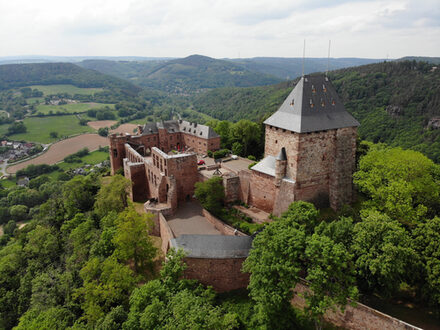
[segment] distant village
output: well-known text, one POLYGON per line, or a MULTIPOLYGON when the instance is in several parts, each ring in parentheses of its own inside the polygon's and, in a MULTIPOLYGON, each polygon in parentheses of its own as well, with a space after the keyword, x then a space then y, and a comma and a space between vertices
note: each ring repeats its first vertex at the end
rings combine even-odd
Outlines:
POLYGON ((5 162, 11 163, 27 158, 40 152, 44 150, 44 147, 40 144, 32 143, 28 142, 10 141, 5 140, 1 141, 0 154, 0 164, 3 164, 5 162))

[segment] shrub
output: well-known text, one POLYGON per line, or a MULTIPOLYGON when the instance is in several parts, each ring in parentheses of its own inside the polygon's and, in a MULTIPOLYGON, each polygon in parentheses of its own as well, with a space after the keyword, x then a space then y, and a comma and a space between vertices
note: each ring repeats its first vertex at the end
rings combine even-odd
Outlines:
POLYGON ((259 162, 254 162, 250 164, 249 163, 248 169, 250 169, 258 163, 259 162))
POLYGON ((216 151, 213 153, 214 159, 219 159, 225 157, 230 153, 229 150, 225 149, 221 149, 221 150, 216 151))
POLYGON ((256 161, 256 157, 252 155, 250 155, 247 157, 249 160, 256 161))
POLYGON ((107 137, 109 132, 109 131, 108 127, 102 127, 104 128, 100 128, 98 129, 98 133, 100 136, 107 137))
POLYGON ((215 214, 221 213, 224 202, 225 197, 224 188, 222 183, 223 181, 221 177, 214 177, 204 182, 197 182, 195 185, 195 195, 205 209, 215 214))

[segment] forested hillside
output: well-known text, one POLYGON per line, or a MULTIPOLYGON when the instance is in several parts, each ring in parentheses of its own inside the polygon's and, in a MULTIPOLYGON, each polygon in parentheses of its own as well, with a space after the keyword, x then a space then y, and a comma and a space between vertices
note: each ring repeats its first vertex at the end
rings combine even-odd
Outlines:
MULTIPOLYGON (((415 149, 424 153, 436 161, 440 161, 440 70, 433 69, 433 65, 422 62, 408 61, 379 63, 339 70, 329 73, 330 77, 347 109, 360 121, 359 133, 361 138, 376 142, 384 142, 394 146, 398 146, 415 149)), ((237 121, 241 119, 260 120, 277 110, 296 82, 297 81, 270 86, 247 88, 228 88, 212 90, 194 97, 192 104, 195 110, 219 119, 237 121)))
POLYGON ((375 142, 384 142, 394 146, 399 146, 416 150, 424 153, 436 161, 440 161, 440 70, 432 70, 432 66, 423 62, 388 62, 341 70, 331 73, 330 77, 347 109, 360 121, 359 133, 362 138, 375 142))
POLYGON ((157 66, 167 61, 163 60, 135 61, 121 61, 109 60, 95 59, 93 60, 85 60, 76 64, 84 68, 95 70, 102 73, 112 75, 120 78, 129 80, 136 84, 141 84, 143 77, 147 75, 157 66))
MULTIPOLYGON (((302 75, 303 58, 288 58, 266 57, 257 57, 255 58, 233 59, 229 60, 242 66, 248 70, 259 72, 276 76, 282 79, 294 79, 302 75)), ((332 70, 380 62, 384 60, 376 59, 352 58, 306 58, 304 62, 304 70, 305 74, 327 71, 327 67, 332 70)))
POLYGON ((0 65, 0 90, 4 90, 19 87, 36 85, 70 84, 79 87, 99 87, 120 89, 133 94, 137 93, 141 89, 128 82, 118 78, 103 74, 99 72, 82 68, 76 65, 69 63, 35 63, 33 64, 18 64, 0 65))
POLYGON ((253 86, 268 85, 276 83, 282 80, 277 77, 254 71, 252 72, 239 65, 227 61, 214 59, 209 57, 197 55, 193 55, 186 58, 164 61, 128 62, 98 61, 85 61, 80 64, 81 66, 94 69, 104 73, 110 74, 127 79, 140 86, 163 91, 175 94, 191 94, 206 89, 230 86, 242 87, 253 86))

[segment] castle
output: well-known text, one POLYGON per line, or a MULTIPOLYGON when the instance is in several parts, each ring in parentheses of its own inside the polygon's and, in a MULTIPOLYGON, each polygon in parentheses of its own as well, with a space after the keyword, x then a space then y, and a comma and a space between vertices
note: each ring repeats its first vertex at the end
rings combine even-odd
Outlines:
MULTIPOLYGON (((250 169, 231 170, 225 173, 223 182, 227 201, 239 200, 268 212, 279 215, 294 201, 301 200, 310 201, 319 206, 330 206, 335 209, 353 201, 352 175, 355 168, 355 157, 358 122, 346 111, 333 86, 326 76, 303 76, 278 110, 265 121, 265 151, 264 158, 250 169)), ((179 202, 191 199, 194 192, 194 183, 208 178, 198 171, 197 156, 220 148, 220 138, 210 127, 180 120, 174 120, 139 126, 137 135, 118 135, 114 134, 109 137, 111 166, 113 175, 120 168, 124 168, 124 175, 134 183, 130 194, 133 200, 147 200, 154 201, 156 206, 171 213, 176 210, 179 202)))
POLYGON ((220 138, 211 127, 181 120, 171 120, 158 123, 150 123, 138 127, 138 134, 134 135, 126 134, 113 134, 109 136, 110 144, 110 158, 112 175, 122 168, 126 177, 131 180, 133 184, 129 194, 133 201, 141 201, 150 200, 172 213, 177 208, 178 202, 191 199, 194 193, 194 186, 198 180, 197 158, 196 154, 205 154, 210 150, 217 150, 220 146, 220 138))
POLYGON ((325 76, 303 76, 281 106, 274 114, 265 121, 265 158, 252 168, 252 174, 249 184, 248 204, 252 205, 277 215, 281 214, 293 201, 302 200, 313 202, 317 206, 325 206, 329 205, 336 210, 344 204, 352 202, 353 198, 352 175, 355 169, 355 157, 358 121, 353 118, 345 109, 329 79, 325 76))

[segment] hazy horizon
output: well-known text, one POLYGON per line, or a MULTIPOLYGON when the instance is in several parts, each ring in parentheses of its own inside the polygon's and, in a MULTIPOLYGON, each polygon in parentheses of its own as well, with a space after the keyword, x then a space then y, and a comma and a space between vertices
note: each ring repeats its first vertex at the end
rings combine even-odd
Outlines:
POLYGON ((65 56, 69 57, 86 56, 110 56, 167 57, 178 58, 196 54, 217 58, 285 57, 290 58, 303 57, 303 39, 307 39, 306 58, 326 58, 328 49, 328 40, 332 41, 331 58, 347 58, 394 59, 406 56, 440 57, 440 2, 436 0, 386 0, 339 0, 333 1, 307 0, 245 0, 238 2, 230 0, 192 0, 184 2, 173 0, 128 0, 123 2, 115 0, 78 0, 73 2, 62 0, 17 0, 0 2, 0 57, 11 56, 65 56))

